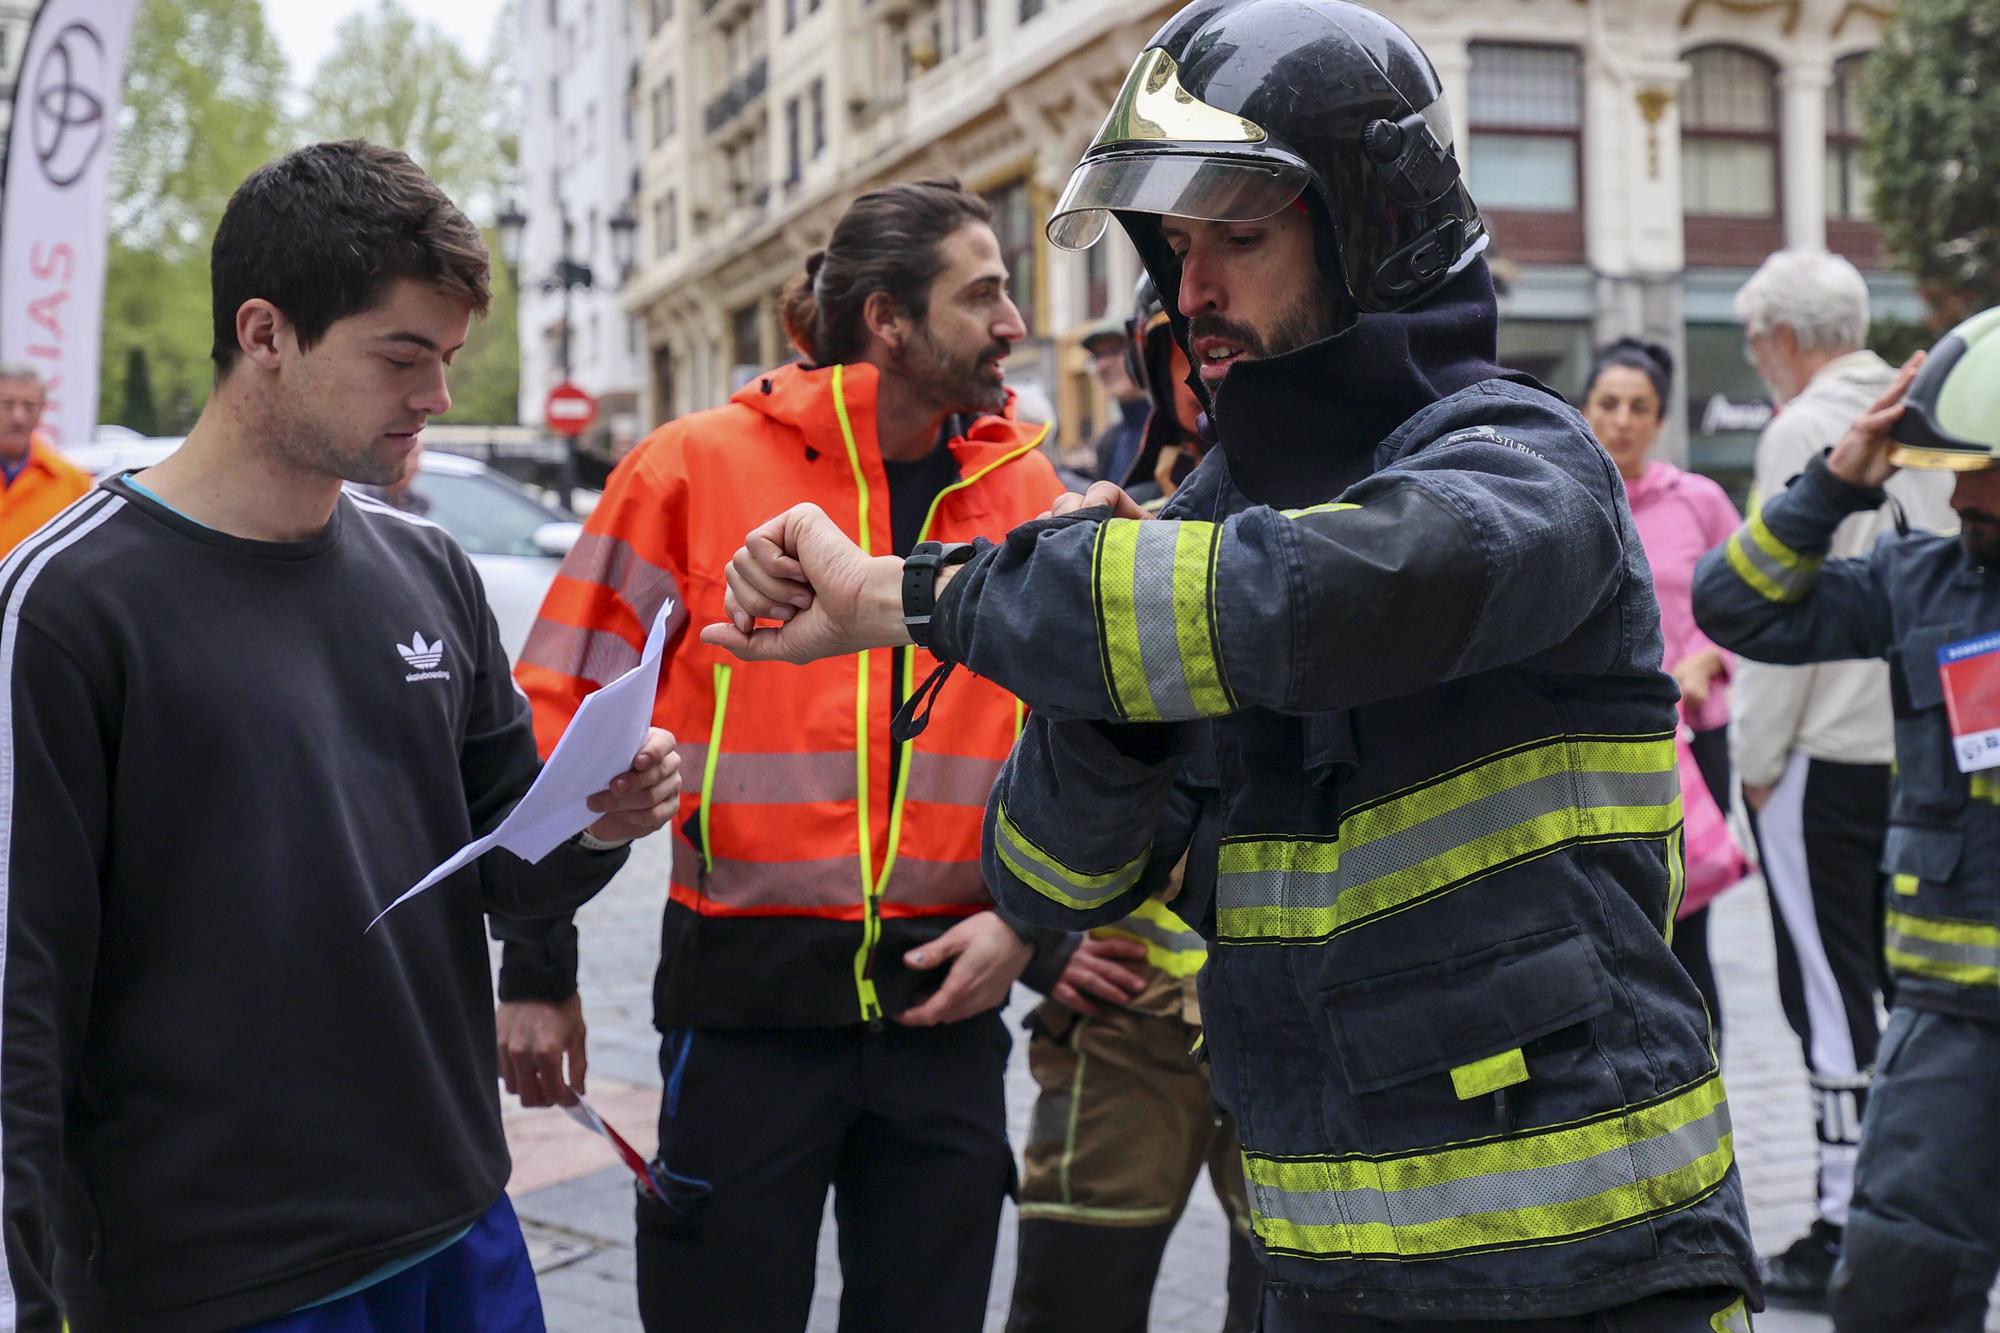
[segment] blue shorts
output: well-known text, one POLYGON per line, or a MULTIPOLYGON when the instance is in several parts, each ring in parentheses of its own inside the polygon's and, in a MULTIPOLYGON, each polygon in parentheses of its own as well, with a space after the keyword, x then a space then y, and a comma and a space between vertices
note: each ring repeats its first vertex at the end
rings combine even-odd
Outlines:
POLYGON ((504 1194, 460 1240, 422 1262, 340 1299, 302 1309, 248 1327, 240 1333, 546 1333, 539 1293, 519 1224, 509 1199, 504 1194))

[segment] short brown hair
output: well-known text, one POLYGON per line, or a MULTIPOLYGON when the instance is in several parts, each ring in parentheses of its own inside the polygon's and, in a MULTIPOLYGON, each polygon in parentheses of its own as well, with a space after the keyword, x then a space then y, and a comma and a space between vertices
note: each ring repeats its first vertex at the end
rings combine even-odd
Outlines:
POLYGON ((927 315, 930 286, 944 268, 943 247, 948 238, 970 222, 991 226, 991 209, 984 200, 952 179, 931 179, 891 186, 858 197, 840 218, 825 249, 813 253, 780 295, 780 314, 789 339, 814 363, 822 366, 858 360, 868 344, 861 313, 868 297, 877 290, 886 293, 920 322, 927 315))
POLYGON ((490 258, 476 228, 415 162, 402 152, 360 140, 310 144, 256 170, 235 191, 218 226, 211 251, 213 357, 220 380, 239 356, 235 316, 244 302, 258 298, 270 301, 292 322, 301 349, 316 344, 335 321, 372 309, 398 280, 409 278, 464 296, 480 316, 489 308, 490 258))

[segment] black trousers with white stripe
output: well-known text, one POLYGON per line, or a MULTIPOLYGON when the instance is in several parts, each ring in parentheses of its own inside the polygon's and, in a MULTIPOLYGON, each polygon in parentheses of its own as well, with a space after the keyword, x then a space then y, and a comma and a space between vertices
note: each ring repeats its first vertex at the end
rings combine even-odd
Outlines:
POLYGON ((1813 1094, 1819 1150, 1819 1212, 1828 1223, 1845 1227, 1869 1079, 1881 1034, 1879 1001, 1889 985, 1883 962, 1883 899, 1880 867, 1890 799, 1890 766, 1842 764, 1794 754, 1781 780, 1751 822, 1771 900, 1780 998, 1787 1020, 1800 1039, 1813 1094))

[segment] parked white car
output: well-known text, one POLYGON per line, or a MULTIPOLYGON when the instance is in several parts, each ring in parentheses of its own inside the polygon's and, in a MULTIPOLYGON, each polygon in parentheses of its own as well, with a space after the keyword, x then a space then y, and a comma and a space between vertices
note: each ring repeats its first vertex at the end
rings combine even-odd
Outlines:
MULTIPOLYGON (((413 489, 429 504, 425 516, 448 531, 467 552, 481 576, 510 660, 517 659, 561 560, 582 531, 574 515, 476 459, 425 450, 413 489)), ((100 439, 64 451, 73 462, 99 478, 155 465, 180 446, 181 437, 100 439)))

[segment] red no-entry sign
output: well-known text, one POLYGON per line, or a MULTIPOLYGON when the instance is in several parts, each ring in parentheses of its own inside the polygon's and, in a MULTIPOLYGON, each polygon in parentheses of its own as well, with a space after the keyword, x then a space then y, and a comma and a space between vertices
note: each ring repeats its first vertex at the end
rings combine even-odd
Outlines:
POLYGON ((574 438, 585 432, 595 419, 597 412, 596 400, 587 392, 573 383, 563 382, 551 390, 545 402, 545 418, 547 426, 557 434, 574 438))

